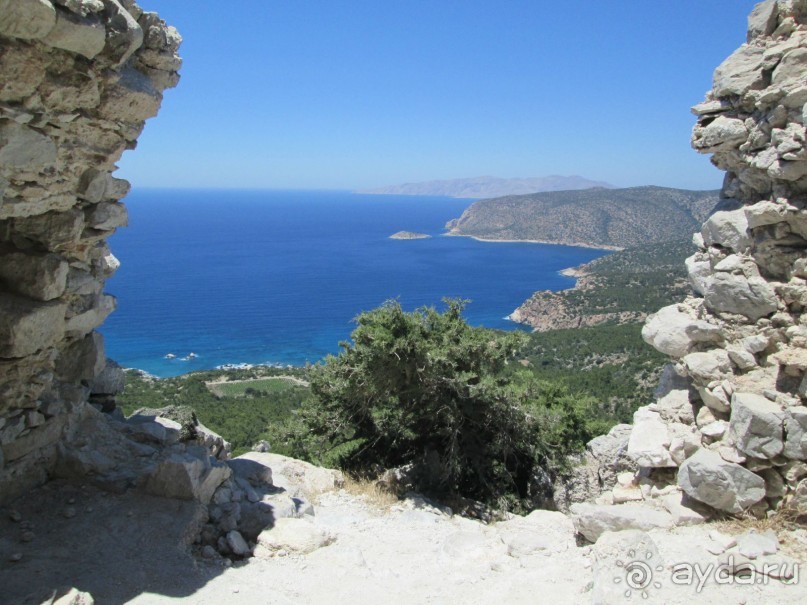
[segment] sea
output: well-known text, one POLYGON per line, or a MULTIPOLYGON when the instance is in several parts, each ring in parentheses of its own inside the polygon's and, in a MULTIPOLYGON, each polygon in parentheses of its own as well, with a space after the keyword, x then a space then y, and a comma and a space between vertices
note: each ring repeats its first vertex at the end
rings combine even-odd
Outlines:
POLYGON ((118 307, 102 327, 107 355, 121 364, 164 378, 196 370, 243 364, 296 365, 315 363, 340 350, 340 342, 349 341, 356 315, 396 298, 407 311, 426 305, 444 309, 443 297, 468 299, 465 316, 471 325, 508 330, 525 328, 505 318, 536 290, 558 290, 574 286, 574 280, 558 272, 604 255, 602 250, 545 244, 480 242, 470 238, 445 236, 445 222, 460 215, 473 200, 438 197, 358 194, 344 191, 218 190, 134 189, 126 199, 130 217, 128 227, 119 230, 110 240, 111 249, 121 262, 120 270, 107 283, 107 292, 118 297, 118 307), (431 235, 430 239, 394 240, 388 237, 401 229, 431 235))

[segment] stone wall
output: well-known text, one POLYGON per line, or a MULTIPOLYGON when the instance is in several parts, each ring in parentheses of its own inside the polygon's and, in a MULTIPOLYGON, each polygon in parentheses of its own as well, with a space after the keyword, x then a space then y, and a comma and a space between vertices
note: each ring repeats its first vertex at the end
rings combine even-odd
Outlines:
POLYGON ((697 120, 691 144, 698 152, 712 154, 712 163, 726 172, 721 205, 693 238, 699 251, 686 261, 694 296, 650 316, 642 332, 646 341, 675 359, 675 368, 683 380, 671 381, 658 402, 637 412, 627 451, 644 471, 675 470, 678 484, 690 498, 727 513, 755 512, 789 506, 807 512, 807 303, 807 135, 807 0, 768 0, 758 5, 749 18, 748 41, 716 68, 712 88, 704 102, 692 108, 697 120))
POLYGON ((75 437, 93 388, 100 394, 116 381, 104 375, 105 357, 102 337, 95 330, 115 307, 115 299, 103 293, 104 283, 119 266, 106 243, 116 228, 127 224, 127 211, 120 201, 129 191, 129 183, 111 176, 124 150, 134 149, 145 120, 157 114, 164 90, 178 83, 180 36, 154 13, 143 12, 133 0, 0 0, 0 257, 0 504, 45 480, 58 461, 59 444, 75 437))

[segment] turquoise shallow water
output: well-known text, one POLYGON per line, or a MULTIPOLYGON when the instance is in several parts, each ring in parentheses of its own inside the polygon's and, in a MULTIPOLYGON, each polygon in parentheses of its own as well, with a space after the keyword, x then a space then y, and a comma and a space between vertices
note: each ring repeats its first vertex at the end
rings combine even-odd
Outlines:
POLYGON ((602 255, 598 250, 537 244, 477 242, 469 238, 439 237, 447 220, 458 217, 470 201, 447 198, 359 195, 346 192, 298 191, 134 190, 127 199, 131 224, 111 238, 111 249, 123 264, 106 289, 118 298, 118 309, 103 326, 108 355, 127 367, 136 367, 162 377, 225 364, 250 363, 302 364, 338 351, 338 341, 348 339, 355 315, 396 297, 407 310, 427 304, 440 307, 443 296, 470 299, 465 316, 471 324, 504 329, 519 329, 515 323, 503 319, 535 290, 568 288, 574 281, 557 273, 602 255), (392 240, 387 237, 402 229, 436 236, 425 240, 392 240))

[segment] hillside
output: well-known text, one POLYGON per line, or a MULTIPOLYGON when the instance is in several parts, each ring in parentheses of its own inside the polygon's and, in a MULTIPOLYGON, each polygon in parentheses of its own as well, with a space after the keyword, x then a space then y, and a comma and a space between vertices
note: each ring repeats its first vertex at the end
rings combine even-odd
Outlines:
POLYGON ((694 191, 650 186, 621 189, 590 189, 579 191, 560 191, 482 200, 469 206, 460 218, 449 221, 446 225, 450 235, 468 236, 491 240, 524 240, 573 245, 583 245, 606 248, 620 248, 687 237, 697 230, 718 201, 718 191, 694 191))
POLYGON ((541 192, 567 190, 577 190, 598 187, 611 188, 609 183, 594 181, 576 175, 568 176, 551 175, 543 177, 523 178, 503 178, 487 176, 469 178, 431 181, 405 184, 358 191, 358 193, 373 194, 438 196, 475 199, 496 197, 510 195, 520 195, 541 192))
POLYGON ((539 332, 556 329, 576 328, 604 324, 636 323, 644 320, 646 315, 685 297, 690 289, 683 260, 692 254, 695 248, 688 239, 637 246, 602 257, 575 269, 578 280, 575 288, 556 292, 539 290, 510 315, 512 320, 529 325, 539 332))

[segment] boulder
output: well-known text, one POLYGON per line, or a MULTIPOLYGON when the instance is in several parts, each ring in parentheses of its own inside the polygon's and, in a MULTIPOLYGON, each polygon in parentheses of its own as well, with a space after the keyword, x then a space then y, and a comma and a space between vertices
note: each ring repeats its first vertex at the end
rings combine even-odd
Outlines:
POLYGON ((649 530, 655 528, 671 528, 674 524, 672 516, 667 512, 639 504, 602 505, 583 503, 572 504, 571 510, 572 518, 576 531, 582 535, 590 542, 596 542, 603 533, 630 529, 643 530, 649 530))
MULTIPOLYGON (((765 59, 764 54, 765 48, 759 46, 743 45, 719 65, 713 75, 713 89, 712 93, 714 97, 722 97, 734 95, 741 96, 750 90, 759 90, 765 86, 765 75, 764 71, 765 59)), ((693 144, 698 150, 702 149, 697 140, 693 140, 693 144)))
POLYGON ((689 399, 689 393, 688 389, 673 389, 657 400, 656 405, 658 411, 662 419, 667 422, 680 422, 684 424, 692 424, 695 420, 693 408, 692 404, 689 399))
MULTIPOLYGON (((57 158, 57 147, 52 139, 33 128, 11 121, 0 124, 0 166, 35 172, 45 168, 54 166, 57 158)), ((0 16, 3 12, 0 8, 0 16)))
POLYGON ((198 501, 203 504, 208 504, 215 490, 231 475, 230 468, 225 464, 217 462, 212 463, 206 450, 197 446, 188 448, 186 454, 174 453, 160 463, 148 478, 144 486, 145 491, 151 494, 171 498, 198 501))
POLYGON ((784 447, 783 438, 783 427, 785 416, 779 405, 760 395, 746 392, 735 392, 732 397, 731 410, 730 433, 737 449, 747 455, 757 458, 771 459, 781 453, 784 447))
POLYGON ((722 379, 730 372, 731 368, 730 360, 726 351, 722 349, 715 349, 708 351, 691 353, 683 357, 682 360, 686 368, 688 375, 696 380, 701 384, 707 384, 713 381, 722 379))
POLYGON ((325 529, 306 519, 286 518, 277 519, 274 526, 261 532, 257 539, 257 545, 254 553, 256 558, 263 559, 269 558, 281 551, 294 554, 307 554, 335 542, 335 537, 325 529))
POLYGON ((706 246, 718 245, 724 248, 728 248, 736 252, 741 252, 748 248, 751 242, 748 232, 748 221, 743 208, 730 211, 718 211, 711 215, 702 226, 701 233, 706 246))
POLYGON ((783 449, 783 453, 787 458, 799 460, 807 460, 807 407, 803 406, 787 408, 784 427, 785 435, 785 441, 783 449))
POLYGON ((312 501, 318 494, 338 488, 345 482, 341 471, 318 467, 303 461, 272 453, 256 452, 248 452, 235 460, 246 460, 254 462, 271 469, 271 480, 275 486, 287 490, 291 496, 301 496, 312 501))
POLYGON ((649 316, 642 330, 642 336, 645 341, 661 352, 674 357, 682 357, 688 353, 696 343, 709 342, 715 342, 719 340, 720 336, 718 327, 705 321, 695 319, 685 312, 679 309, 679 305, 670 305, 649 316))
POLYGON ((694 145, 702 152, 709 152, 724 151, 735 149, 747 140, 749 134, 743 120, 720 115, 705 126, 697 126, 694 131, 693 136, 694 145))
POLYGON ((45 44, 81 55, 91 60, 103 50, 106 42, 106 29, 98 17, 88 17, 65 11, 57 11, 55 25, 42 40, 45 44))
POLYGON ((125 384, 125 373, 122 367, 118 363, 107 357, 105 366, 101 373, 96 376, 91 387, 91 394, 98 395, 116 395, 123 392, 125 384))
POLYGON ((647 407, 642 407, 634 413, 633 419, 634 423, 628 444, 628 453, 636 462, 638 466, 648 468, 661 468, 677 466, 670 456, 669 449, 671 439, 665 423, 658 412, 652 411, 647 407))
POLYGON ((776 311, 778 307, 776 294, 772 287, 763 278, 755 276, 747 278, 743 275, 722 271, 715 273, 707 285, 704 295, 705 303, 710 309, 721 312, 743 315, 753 320, 757 320, 776 311))
POLYGON ((0 256, 0 280, 5 282, 13 291, 27 297, 42 301, 49 301, 59 297, 65 292, 69 267, 67 263, 54 254, 39 255, 22 253, 11 253, 0 256))
POLYGON ((758 37, 770 35, 776 29, 778 13, 778 5, 777 0, 766 0, 756 5, 748 18, 748 31, 747 38, 749 42, 758 37))
POLYGON ((47 0, 0 0, 0 34, 11 37, 26 39, 40 39, 49 33, 56 23, 56 12, 52 4, 47 0))
POLYGON ((559 512, 544 510, 535 510, 525 517, 518 517, 498 523, 494 526, 499 536, 504 543, 510 556, 517 557, 532 555, 537 553, 549 555, 574 549, 576 545, 575 540, 575 528, 571 518, 559 512))
POLYGON ((235 555, 243 557, 251 555, 251 549, 241 534, 236 530, 232 530, 226 533, 226 540, 230 550, 235 555))
POLYGON ((705 449, 701 449, 682 464, 678 473, 678 483, 689 497, 719 510, 731 513, 740 513, 765 498, 765 484, 763 479, 740 465, 726 461, 715 452, 705 449))

